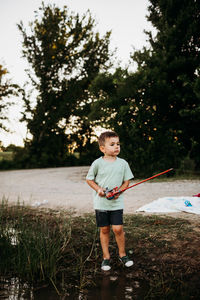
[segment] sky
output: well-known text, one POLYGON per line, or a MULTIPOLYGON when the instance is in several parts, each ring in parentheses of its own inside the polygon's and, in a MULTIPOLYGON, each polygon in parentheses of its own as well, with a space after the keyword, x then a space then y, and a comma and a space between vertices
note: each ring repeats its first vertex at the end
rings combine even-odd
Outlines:
MULTIPOLYGON (((121 62, 122 67, 128 65, 131 51, 133 53, 133 49, 138 50, 147 44, 147 37, 143 30, 153 31, 151 23, 146 21, 147 9, 150 4, 148 0, 60 0, 43 0, 45 4, 50 3, 54 3, 60 7, 67 5, 70 11, 74 11, 82 15, 89 9, 93 17, 97 23, 96 29, 103 35, 108 31, 112 30, 111 41, 111 49, 117 48, 116 56, 121 62)), ((22 21, 25 27, 28 27, 30 22, 34 20, 34 13, 40 7, 42 0, 0 0, 0 52, 0 63, 9 70, 9 77, 13 82, 23 86, 27 78, 25 70, 28 66, 24 58, 22 58, 22 38, 16 24, 22 21)), ((22 107, 22 102, 18 98, 18 103, 9 110, 9 121, 7 125, 13 133, 0 133, 0 140, 6 146, 10 144, 23 145, 23 140, 26 135, 26 125, 19 122, 20 114, 22 107)))

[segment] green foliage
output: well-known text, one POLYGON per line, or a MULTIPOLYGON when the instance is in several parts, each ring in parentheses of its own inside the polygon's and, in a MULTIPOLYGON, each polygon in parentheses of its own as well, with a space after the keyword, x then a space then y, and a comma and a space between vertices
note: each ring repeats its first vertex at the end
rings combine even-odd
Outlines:
MULTIPOLYGON (((197 169, 200 168, 198 153, 200 149, 200 142, 198 128, 200 123, 199 114, 200 108, 199 85, 199 69, 200 63, 199 52, 200 48, 199 33, 199 21, 200 3, 194 0, 186 1, 180 1, 151 1, 148 19, 158 30, 156 38, 150 38, 150 42, 152 47, 152 54, 147 64, 151 69, 152 75, 157 68, 161 76, 164 79, 165 87, 163 87, 164 94, 162 100, 155 102, 157 93, 153 93, 151 101, 153 105, 157 105, 157 115, 159 119, 169 123, 168 127, 173 131, 174 137, 179 145, 185 150, 180 152, 184 158, 188 153, 192 159, 194 159, 197 169)), ((153 88, 157 88, 158 84, 155 77, 150 76, 151 83, 154 79, 153 88)))
POLYGON ((20 205, 13 208, 9 208, 6 202, 2 202, 0 210, 0 244, 1 256, 0 271, 2 276, 3 273, 7 275, 12 273, 13 275, 31 282, 53 281, 55 278, 59 270, 58 265, 62 258, 62 252, 65 248, 70 238, 70 219, 62 223, 62 231, 59 227, 59 219, 54 218, 53 222, 46 218, 40 218, 35 215, 31 215, 26 208, 20 205))
MULTIPOLYGON (((88 87, 92 79, 101 71, 108 68, 109 55, 108 50, 109 44, 110 32, 107 32, 101 39, 98 32, 94 32, 95 23, 89 11, 81 17, 70 12, 66 6, 62 9, 50 4, 45 7, 44 2, 36 14, 35 19, 31 24, 29 33, 28 34, 21 21, 18 27, 23 36, 23 53, 30 65, 29 75, 34 86, 38 94, 34 105, 28 96, 24 93, 25 112, 23 120, 27 122, 27 126, 29 131, 32 136, 32 140, 27 140, 25 146, 28 151, 29 158, 35 157, 36 160, 40 161, 41 166, 52 165, 50 166, 58 165, 64 162, 71 143, 75 142, 67 132, 72 128, 73 120, 81 121, 79 124, 80 131, 85 131, 85 129, 91 131, 91 126, 87 121, 86 105, 89 97, 88 92, 88 87), (80 113, 84 106, 84 114, 80 113)), ((80 132, 81 138, 81 142, 77 145, 81 148, 84 143, 84 138, 80 132)), ((91 139, 88 135, 86 139, 91 139)), ((76 138, 78 133, 76 129, 76 138)))
POLYGON ((13 159, 13 152, 7 152, 9 151, 5 152, 0 152, 0 161, 4 160, 9 161, 13 159))
MULTIPOLYGON (((21 22, 18 26, 23 38, 23 53, 30 66, 28 73, 37 95, 34 99, 31 94, 23 93, 25 110, 22 120, 26 122, 31 139, 25 141, 25 149, 16 149, 13 162, 2 161, 1 166, 6 168, 17 167, 41 167, 71 165, 83 165, 90 164, 99 154, 94 128, 100 126, 117 131, 120 136, 122 147, 121 156, 128 160, 136 176, 147 176, 171 167, 181 169, 186 157, 192 164, 192 168, 197 172, 200 168, 200 137, 199 133, 200 115, 200 85, 199 72, 200 68, 199 19, 200 6, 199 2, 194 0, 185 1, 173 0, 150 0, 148 19, 156 29, 157 33, 154 37, 151 32, 147 32, 150 47, 134 52, 131 56, 132 61, 137 64, 137 70, 133 72, 117 68, 113 73, 109 73, 111 53, 109 51, 110 31, 101 38, 98 32, 94 31, 95 23, 89 11, 82 16, 70 12, 66 6, 62 10, 54 5, 42 5, 36 13, 35 18, 27 30, 21 22)), ((1 67, 1 78, 6 71, 1 67)), ((0 113, 4 110, 4 106, 0 106, 0 113)))
POLYGON ((90 115, 91 120, 98 119, 101 126, 113 129, 119 133, 122 144, 122 154, 130 163, 137 176, 145 176, 153 171, 159 171, 171 167, 177 168, 183 159, 188 155, 194 160, 196 169, 200 169, 200 161, 199 154, 200 148, 199 121, 200 101, 199 92, 200 88, 199 73, 200 60, 199 51, 200 47, 199 40, 198 18, 200 11, 200 5, 196 0, 180 1, 150 0, 148 19, 158 31, 155 37, 148 32, 150 48, 134 52, 131 59, 139 66, 135 72, 129 73, 124 70, 117 69, 114 74, 101 74, 93 81, 90 89, 98 100, 94 101, 90 115))
MULTIPOLYGON (((8 72, 6 68, 4 68, 0 63, 0 131, 8 131, 8 129, 5 125, 5 121, 8 120, 7 112, 8 108, 13 102, 12 103, 9 99, 9 97, 13 96, 17 96, 20 90, 18 85, 14 84, 8 79, 6 77, 8 72)), ((0 142, 0 148, 1 146, 1 140, 0 142)))

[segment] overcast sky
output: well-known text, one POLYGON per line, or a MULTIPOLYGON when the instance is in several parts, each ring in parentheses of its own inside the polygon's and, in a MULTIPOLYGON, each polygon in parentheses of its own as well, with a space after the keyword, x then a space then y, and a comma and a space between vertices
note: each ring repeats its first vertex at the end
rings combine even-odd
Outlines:
MULTIPOLYGON (((149 0, 63 0, 44 0, 43 3, 56 3, 61 9, 66 4, 70 10, 83 14, 88 8, 97 22, 97 30, 103 35, 108 31, 112 30, 111 43, 112 50, 117 47, 117 57, 121 60, 123 65, 127 65, 130 55, 134 48, 137 50, 146 45, 147 36, 145 35, 144 30, 152 30, 151 24, 147 21, 145 17, 148 13, 147 9, 149 4, 149 0)), ((22 59, 21 48, 22 39, 16 24, 22 20, 26 27, 30 21, 34 20, 34 11, 36 11, 42 2, 41 0, 0 0, 0 34, 1 38, 0 55, 0 63, 7 68, 10 73, 9 76, 13 82, 17 83, 22 86, 26 80, 26 74, 24 69, 26 68, 26 62, 22 59)), ((3 140, 5 146, 11 143, 22 145, 25 134, 25 127, 17 121, 19 117, 19 113, 21 109, 20 105, 11 108, 9 127, 13 129, 13 134, 0 134, 0 140, 3 140)))

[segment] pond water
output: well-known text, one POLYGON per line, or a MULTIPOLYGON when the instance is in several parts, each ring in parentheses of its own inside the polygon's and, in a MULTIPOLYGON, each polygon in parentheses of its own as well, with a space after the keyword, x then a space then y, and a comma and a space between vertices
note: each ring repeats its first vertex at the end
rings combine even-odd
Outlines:
POLYGON ((97 287, 94 288, 88 291, 87 298, 85 299, 100 299, 104 300, 115 299, 121 300, 126 299, 143 299, 148 290, 148 286, 145 282, 133 279, 132 273, 125 274, 127 273, 125 272, 124 272, 118 275, 105 275, 98 279, 97 282, 97 287))
POLYGON ((34 289, 27 284, 26 283, 22 284, 19 282, 18 278, 4 279, 6 278, 0 278, 0 299, 17 300, 42 300, 46 299, 50 300, 65 299, 76 299, 80 300, 95 299, 109 300, 116 299, 120 300, 127 299, 143 299, 148 289, 147 285, 143 282, 138 281, 132 278, 131 273, 126 274, 124 272, 118 275, 114 274, 103 274, 95 279, 95 287, 76 293, 73 292, 59 296, 56 291, 53 287, 45 286, 38 289, 34 289))

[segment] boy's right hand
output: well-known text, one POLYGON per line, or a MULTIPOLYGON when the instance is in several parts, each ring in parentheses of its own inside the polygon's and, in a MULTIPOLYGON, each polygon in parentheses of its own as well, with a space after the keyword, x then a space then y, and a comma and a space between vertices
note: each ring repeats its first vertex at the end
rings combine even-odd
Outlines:
POLYGON ((97 192, 100 197, 105 197, 105 189, 101 188, 99 188, 97 192))

